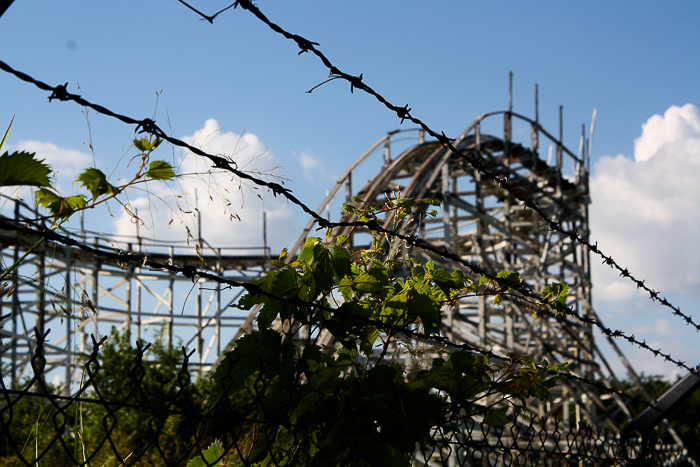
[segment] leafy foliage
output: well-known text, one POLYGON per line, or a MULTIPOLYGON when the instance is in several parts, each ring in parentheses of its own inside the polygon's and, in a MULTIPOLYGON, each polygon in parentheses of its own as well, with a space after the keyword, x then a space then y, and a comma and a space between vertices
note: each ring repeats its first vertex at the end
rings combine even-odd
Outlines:
POLYGON ((222 451, 223 451, 221 442, 219 440, 215 440, 204 452, 203 450, 203 456, 198 456, 191 460, 187 465, 187 467, 210 467, 215 465, 216 461, 222 458, 222 451))
POLYGON ((108 182, 105 174, 101 170, 94 168, 87 168, 77 177, 74 183, 79 183, 91 193, 93 202, 99 197, 106 194, 116 194, 120 191, 108 182))
MULTIPOLYGON (((147 347, 142 343, 133 347, 129 334, 114 331, 101 348, 98 361, 85 368, 82 378, 88 389, 82 393, 83 399, 97 399, 110 403, 51 402, 44 397, 23 396, 9 408, 7 398, 0 400, 0 413, 11 430, 0 430, 0 466, 17 465, 18 457, 9 447, 13 445, 25 446, 22 455, 28 459, 48 448, 48 452, 38 464, 48 467, 74 465, 69 455, 81 462, 85 462, 84 454, 98 450, 98 454, 89 461, 89 465, 120 465, 107 449, 97 450, 104 443, 107 432, 115 450, 125 457, 143 450, 157 439, 160 450, 149 449, 141 456, 139 465, 163 465, 163 455, 171 465, 190 457, 189 447, 196 436, 202 443, 214 441, 214 434, 203 430, 195 421, 205 412, 205 396, 209 391, 210 382, 203 378, 194 383, 181 375, 183 355, 180 349, 168 345, 162 332, 156 336, 154 343, 147 347), (61 434, 66 446, 52 440, 57 434, 61 434)), ((61 389, 48 385, 47 390, 53 394, 62 393, 61 389)), ((44 393, 35 383, 31 392, 44 393)), ((27 387, 32 381, 25 381, 20 388, 27 387)))
POLYGON ((539 294, 543 296, 543 302, 549 305, 554 312, 558 314, 563 313, 566 307, 566 298, 568 291, 568 284, 562 283, 553 283, 548 286, 539 294))
MULTIPOLYGON (((462 298, 491 295, 495 307, 505 294, 524 300, 517 292, 524 282, 518 273, 506 271, 472 280, 461 271, 446 271, 430 261, 423 264, 413 259, 385 261, 381 238, 375 235, 371 249, 352 252, 346 245, 352 232, 328 242, 311 236, 296 259, 285 264, 286 251, 273 263, 274 269, 252 283, 252 287, 234 306, 245 311, 257 310, 257 330, 239 339, 200 388, 207 387, 208 411, 218 415, 206 428, 208 435, 248 440, 235 454, 245 465, 354 466, 374 465, 409 466, 417 443, 430 443, 433 433, 458 433, 472 417, 492 426, 503 426, 533 398, 549 400, 562 365, 536 364, 526 356, 501 360, 465 350, 446 351, 439 343, 444 311, 462 298)), ((114 334, 103 350, 103 371, 87 371, 102 400, 128 401, 153 409, 150 415, 97 406, 82 415, 81 443, 106 426, 125 451, 138 450, 141 439, 158 439, 160 456, 181 458, 183 442, 194 436, 186 421, 202 414, 202 391, 179 379, 172 351, 159 340, 154 347, 156 367, 143 360, 144 349, 132 349, 129 335, 114 334), (120 412, 119 423, 114 423, 116 412, 120 412), (177 416, 163 415, 176 409, 177 416)), ((139 165, 133 178, 123 186, 112 185, 103 171, 88 167, 74 180, 91 195, 60 196, 47 181, 35 194, 35 202, 49 211, 56 222, 114 197, 133 184, 149 180, 170 180, 177 176, 169 162, 149 159, 162 140, 136 137, 139 165)), ((342 208, 365 222, 377 221, 382 214, 391 215, 396 230, 408 216, 435 216, 438 202, 429 199, 415 200, 398 196, 376 209, 357 198, 342 208)), ((540 293, 544 298, 527 306, 549 306, 557 313, 564 309, 567 292, 566 284, 553 284, 540 293)), ((189 462, 190 467, 210 466, 225 457, 223 444, 216 441, 189 462)))
MULTIPOLYGON (((460 431, 466 421, 475 417, 493 426, 503 426, 533 398, 548 400, 563 364, 550 365, 544 360, 538 365, 527 357, 496 360, 484 355, 462 350, 447 352, 430 341, 442 331, 443 310, 467 296, 510 294, 522 286, 522 278, 515 272, 505 272, 473 282, 460 270, 449 272, 430 262, 421 264, 409 259, 402 263, 382 261, 375 255, 352 251, 346 247, 346 235, 325 243, 321 238, 308 238, 299 256, 288 264, 281 261, 287 254, 270 263, 276 268, 252 284, 259 289, 249 291, 235 306, 243 310, 258 309, 258 330, 239 339, 214 372, 210 404, 231 419, 251 422, 234 425, 240 430, 244 425, 250 434, 244 462, 256 465, 334 466, 339 465, 410 465, 416 443, 429 443, 436 428, 444 433, 460 431), (412 350, 414 357, 398 350, 411 345, 411 341, 421 343, 412 350), (397 266, 403 266, 407 274, 396 276, 397 266), (339 348, 328 348, 326 343, 336 341, 339 348)), ((417 208, 414 201, 398 197, 381 209, 401 213, 417 208)), ((343 208, 367 219, 375 219, 378 211, 347 205, 343 208)), ((554 300, 546 294, 540 306, 554 300)), ((561 298, 566 292, 558 289, 561 298)))
POLYGON ((143 153, 150 153, 156 149, 162 142, 161 138, 156 138, 152 141, 146 137, 141 138, 135 138, 133 141, 134 145, 137 149, 143 153))
MULTIPOLYGON (((90 203, 86 202, 88 198, 84 193, 65 197, 60 195, 53 185, 49 176, 53 170, 44 161, 36 158, 36 154, 21 151, 10 154, 6 152, 0 156, 0 186, 30 186, 39 188, 34 195, 36 205, 42 207, 48 211, 55 224, 65 221, 76 212, 93 207, 120 194, 128 187, 145 180, 169 181, 177 177, 173 166, 164 160, 150 160, 150 155, 162 142, 160 138, 150 139, 145 137, 133 139, 134 146, 142 153, 137 157, 141 163, 132 180, 120 186, 111 185, 103 171, 92 167, 84 169, 74 181, 90 193, 90 203)), ((10 130, 10 124, 0 144, 1 149, 10 130)))
POLYGON ((62 197, 50 189, 42 188, 35 192, 35 201, 38 206, 41 206, 48 210, 54 218, 61 219, 66 219, 76 211, 86 207, 85 195, 77 195, 66 197, 62 197))
POLYGON ((10 154, 6 152, 0 156, 0 186, 21 186, 48 187, 52 185, 49 176, 52 171, 51 167, 45 164, 43 160, 36 159, 35 154, 23 151, 16 151, 10 154))
MULTIPOLYGON (((89 443, 100 440, 103 435, 105 423, 113 424, 111 438, 118 443, 120 453, 139 452, 147 441, 157 435, 159 444, 166 458, 174 460, 186 455, 186 449, 193 437, 194 428, 192 424, 204 410, 204 398, 207 391, 207 381, 203 379, 195 384, 179 377, 183 357, 182 352, 175 346, 168 345, 163 330, 156 337, 154 343, 146 349, 143 343, 136 347, 131 344, 131 335, 127 332, 120 333, 114 330, 102 348, 99 369, 94 372, 94 386, 105 400, 127 402, 113 407, 90 404, 82 415, 84 438, 89 443), (149 407, 148 411, 133 410, 134 406, 149 407)), ((163 463, 157 452, 152 449, 149 453, 151 465, 163 463)))
POLYGON ((148 171, 144 175, 148 178, 155 180, 170 180, 176 177, 173 167, 168 163, 161 160, 158 160, 150 162, 148 171))

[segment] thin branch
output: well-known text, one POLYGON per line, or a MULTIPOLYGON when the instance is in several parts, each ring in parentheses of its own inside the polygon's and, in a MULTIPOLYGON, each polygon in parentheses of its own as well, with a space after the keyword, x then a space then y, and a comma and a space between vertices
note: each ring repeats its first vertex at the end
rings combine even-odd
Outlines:
POLYGON ((200 16, 205 20, 212 24, 214 20, 218 15, 235 6, 237 2, 235 2, 219 11, 213 15, 209 16, 203 13, 192 6, 186 2, 182 0, 177 0, 182 4, 200 16))

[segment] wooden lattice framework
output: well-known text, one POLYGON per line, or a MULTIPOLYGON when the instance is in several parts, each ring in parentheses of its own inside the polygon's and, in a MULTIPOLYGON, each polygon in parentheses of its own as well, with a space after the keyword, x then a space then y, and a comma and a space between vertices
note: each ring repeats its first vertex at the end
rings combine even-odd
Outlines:
MULTIPOLYGON (((411 233, 441 249, 445 248, 467 262, 494 274, 500 271, 518 271, 531 291, 540 291, 553 282, 566 282, 569 286, 567 306, 580 315, 601 320, 592 307, 589 253, 582 245, 550 227, 537 213, 527 208, 497 183, 473 168, 464 158, 478 158, 484 168, 516 189, 520 196, 533 201, 566 231, 577 232, 584 240, 589 238, 588 207, 589 203, 587 137, 582 133, 579 153, 575 154, 563 145, 561 129, 558 139, 542 128, 538 122, 510 111, 482 114, 452 143, 461 154, 454 154, 436 141, 426 141, 422 130, 391 131, 367 150, 338 180, 334 188, 319 207, 319 211, 327 210, 344 191, 344 202, 357 204, 352 196, 378 207, 394 196, 417 199, 428 198, 443 200, 441 212, 437 218, 414 218, 404 222, 411 233), (383 150, 383 165, 359 191, 352 187, 360 166, 374 154, 383 150), (417 142, 394 157, 392 151, 394 143, 408 138, 417 142), (514 128, 529 131, 530 140, 527 145, 513 141, 514 128), (501 120, 503 137, 484 134, 483 128, 501 120), (549 160, 543 160, 538 153, 544 142, 549 148, 549 160)), ((619 382, 612 363, 598 348, 591 326, 573 318, 541 313, 536 319, 521 301, 503 297, 499 306, 494 306, 492 297, 482 296, 464 300, 445 311, 445 335, 449 340, 502 354, 530 355, 535 360, 546 359, 549 363, 569 361, 568 372, 589 380, 619 382)), ((617 428, 615 413, 631 416, 626 402, 615 396, 602 396, 596 387, 563 380, 553 402, 530 407, 537 415, 560 418, 573 425, 606 423, 617 428)), ((459 268, 469 275, 467 267, 424 249, 409 248, 400 240, 386 246, 393 257, 411 256, 423 262, 432 261, 448 269, 459 268)), ((614 341, 608 338, 613 354, 638 384, 630 393, 643 392, 635 372, 614 341)), ((298 252, 314 225, 310 220, 292 251, 298 252)), ((334 230, 333 235, 348 234, 349 228, 334 230)), ((354 215, 345 214, 340 221, 355 221, 354 215)), ((386 229, 396 224, 391 217, 386 220, 386 229)), ((362 230, 355 228, 355 237, 362 239, 362 230)))
MULTIPOLYGON (((135 265, 121 267, 75 249, 47 242, 29 253, 10 282, 16 293, 2 295, 0 315, 11 315, 2 321, 2 364, 10 367, 14 380, 20 379, 28 365, 34 333, 50 330, 47 347, 48 364, 66 380, 72 380, 92 334, 106 335, 111 326, 129 330, 134 338, 148 337, 148 332, 162 327, 168 340, 196 350, 196 362, 203 369, 209 368, 238 335, 255 327, 255 314, 242 315, 230 307, 242 292, 172 274, 135 265)), ((494 273, 504 270, 520 272, 530 289, 538 291, 554 280, 569 283, 567 305, 579 314, 598 318, 592 308, 589 252, 567 236, 553 230, 533 212, 507 194, 499 185, 472 168, 462 157, 447 150, 435 141, 426 141, 422 130, 392 131, 378 141, 344 172, 317 212, 326 212, 343 190, 349 202, 361 164, 383 149, 382 166, 356 196, 370 203, 383 204, 387 195, 400 193, 402 197, 442 199, 443 204, 440 217, 413 222, 413 233, 460 256, 463 260, 494 273), (395 144, 412 135, 417 143, 392 158, 395 144)), ((478 158, 487 170, 508 181, 523 197, 532 199, 563 228, 588 238, 588 167, 585 134, 578 155, 567 149, 560 138, 554 137, 534 121, 509 110, 480 115, 452 144, 465 156, 478 158), (503 137, 485 135, 484 126, 501 119, 503 137), (513 141, 514 128, 529 130, 530 140, 528 146, 513 141), (538 157, 542 139, 550 146, 550 161, 538 157)), ((588 380, 618 380, 605 356, 599 350, 590 327, 577 320, 543 314, 536 320, 520 301, 505 299, 496 307, 489 297, 463 300, 456 307, 445 310, 447 339, 500 353, 508 351, 554 362, 569 361, 569 372, 588 380)), ((97 247, 143 252, 147 242, 149 258, 176 264, 188 264, 243 281, 259 277, 269 256, 266 251, 246 252, 211 248, 202 242, 203 263, 192 248, 134 238, 119 241, 79 231, 72 234, 97 247)), ((573 423, 612 423, 616 411, 630 415, 625 403, 617 397, 601 397, 595 388, 568 381, 561 385, 556 401, 532 408, 541 416, 556 416, 573 423)), ((22 237, 16 231, 0 231, 0 252, 4 269, 13 263, 38 239, 22 237)), ((409 254, 423 262, 432 260, 445 267, 467 269, 436 254, 420 249, 407 250, 399 241, 389 246, 393 256, 409 254)), ((38 215, 17 200, 4 203, 3 215, 19 223, 38 215)), ((311 220, 290 253, 297 253, 314 225, 311 220)), ((634 376, 631 366, 611 340, 612 347, 626 369, 634 376)))

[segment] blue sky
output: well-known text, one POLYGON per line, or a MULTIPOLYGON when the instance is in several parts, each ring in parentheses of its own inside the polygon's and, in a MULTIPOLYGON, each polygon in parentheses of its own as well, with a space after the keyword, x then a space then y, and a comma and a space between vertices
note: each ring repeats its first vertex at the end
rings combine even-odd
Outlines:
MULTIPOLYGON (((316 42, 337 68, 358 76, 393 103, 412 107, 412 114, 449 136, 456 136, 480 113, 507 108, 508 71, 514 71, 514 111, 533 117, 533 88, 539 83, 540 120, 549 131, 557 133, 559 104, 564 106, 564 142, 576 150, 582 124, 589 125, 593 108, 598 112, 593 148, 592 237, 634 272, 690 314, 700 309, 700 255, 693 241, 700 235, 700 193, 695 182, 699 175, 700 107, 700 2, 547 2, 309 1, 305 2, 259 1, 263 13, 286 29, 316 42)), ((177 136, 225 153, 236 147, 248 168, 265 171, 274 167, 300 199, 315 208, 338 175, 385 132, 400 127, 397 117, 370 97, 337 80, 308 93, 304 92, 327 78, 328 72, 312 54, 297 55, 298 49, 241 8, 222 13, 212 26, 174 0, 141 2, 35 1, 17 0, 0 20, 0 60, 49 84, 69 83, 69 92, 81 92, 86 99, 135 118, 152 117, 158 100, 156 122, 177 136)), ((72 103, 48 102, 46 94, 3 72, 0 76, 0 125, 16 114, 8 145, 37 150, 62 171, 64 188, 70 190, 70 174, 93 156, 85 143, 91 135, 98 168, 124 170, 134 129, 90 112, 90 134, 81 108, 72 103)), ((697 333, 598 267, 594 292, 597 309, 609 326, 629 330, 694 365, 700 362, 697 333)), ((276 248, 296 237, 305 220, 299 210, 273 199, 267 200, 276 248)), ((671 374, 675 369, 621 343, 637 367, 648 373, 671 374)), ((259 203, 249 196, 239 203, 238 214, 254 223, 259 203)), ((228 5, 219 1, 191 2, 209 13, 228 5)), ((90 213, 87 220, 108 231, 105 213, 90 213)), ((113 232, 129 224, 117 216, 113 232)), ((252 243, 256 239, 241 231, 240 238, 252 243)), ((163 149, 164 156, 180 157, 163 149)))

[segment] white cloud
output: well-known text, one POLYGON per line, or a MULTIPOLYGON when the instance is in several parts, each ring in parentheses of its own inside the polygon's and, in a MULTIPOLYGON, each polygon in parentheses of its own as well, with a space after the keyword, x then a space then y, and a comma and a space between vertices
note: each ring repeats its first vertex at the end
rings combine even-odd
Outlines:
MULTIPOLYGON (((188 152, 178 160, 177 173, 186 174, 168 188, 165 184, 155 184, 150 189, 151 195, 131 199, 131 206, 138 209, 138 215, 144 222, 141 235, 170 240, 183 240, 187 238, 187 228, 195 238, 197 234, 197 208, 201 217, 202 237, 213 247, 251 247, 263 245, 263 225, 261 203, 263 197, 266 212, 268 245, 272 246, 274 254, 284 246, 295 242, 300 229, 296 228, 293 211, 286 201, 235 177, 228 173, 212 172, 208 160, 188 152)), ((275 157, 254 134, 239 135, 221 130, 216 120, 208 119, 201 130, 181 139, 209 153, 229 158, 237 163, 238 168, 259 178, 280 182, 281 170, 275 157)), ((133 235, 135 228, 129 214, 123 213, 117 220, 118 234, 133 235)))
MULTIPOLYGON (((606 156, 597 161, 591 183, 591 227, 593 238, 598 241, 602 250, 626 267, 638 278, 647 280, 647 284, 666 293, 675 293, 700 297, 700 256, 697 252, 697 240, 700 235, 700 131, 700 114, 697 108, 689 104, 682 107, 671 106, 664 116, 654 115, 642 127, 642 136, 635 141, 635 160, 619 155, 615 157, 606 156)), ((605 270, 601 265, 595 273, 605 270)))
POLYGON ((316 182, 320 180, 325 180, 328 178, 326 165, 317 157, 309 151, 302 151, 298 158, 303 170, 305 177, 307 181, 316 182))
POLYGON ((24 141, 19 141, 13 150, 32 152, 36 152, 36 159, 43 159, 47 164, 51 166, 58 178, 60 183, 69 185, 84 168, 92 166, 93 162, 92 156, 86 153, 73 149, 69 149, 61 148, 50 142, 46 142, 28 140, 24 141))
POLYGON ((611 274, 605 274, 602 270, 601 273, 605 276, 605 280, 600 280, 601 278, 599 274, 595 275, 598 280, 596 285, 599 284, 599 288, 596 288, 596 297, 600 299, 611 301, 627 300, 634 296, 636 292, 636 288, 631 281, 624 279, 619 279, 615 273, 611 274))
POLYGON ((646 161, 654 157, 670 155, 700 155, 700 113, 695 105, 687 104, 682 107, 672 106, 667 110, 663 116, 657 114, 653 116, 642 126, 643 132, 641 137, 635 140, 635 161, 646 161))
MULTIPOLYGON (((84 169, 93 165, 93 157, 86 153, 73 149, 62 148, 50 142, 46 142, 30 140, 19 141, 16 145, 5 145, 2 152, 24 151, 36 154, 36 158, 43 161, 51 167, 53 171, 49 177, 55 177, 56 187, 61 194, 68 195, 72 194, 77 190, 72 184, 79 173, 84 169)), ((11 186, 13 187, 3 187, 0 192, 8 197, 21 199, 32 206, 34 188, 25 186, 21 187, 11 186)))
MULTIPOLYGON (((696 242, 700 235, 700 113, 695 106, 688 104, 682 107, 672 106, 663 115, 654 115, 643 124, 641 136, 635 140, 634 160, 621 155, 602 157, 596 162, 590 184, 592 201, 590 209, 592 237, 604 253, 611 256, 636 277, 677 305, 688 315, 695 315, 695 322, 700 321, 695 311, 700 304, 700 257, 696 242)), ((649 300, 648 293, 638 290, 634 284, 592 256, 595 306, 607 326, 624 331, 680 360, 697 364, 699 350, 696 330, 672 314, 671 310, 649 300)), ((659 358, 653 358, 649 353, 617 341, 639 373, 672 375, 680 369, 659 358)))

